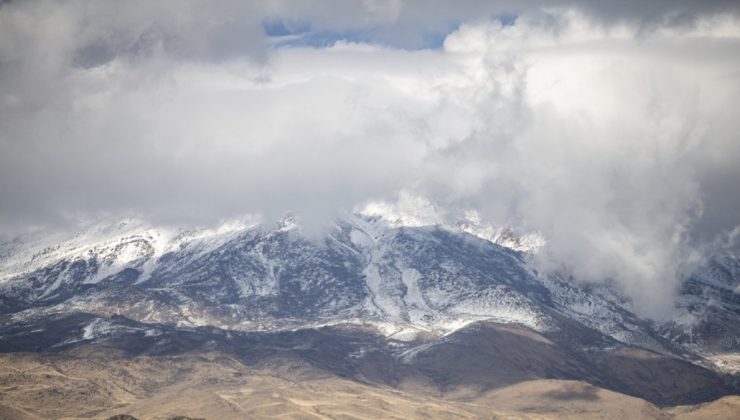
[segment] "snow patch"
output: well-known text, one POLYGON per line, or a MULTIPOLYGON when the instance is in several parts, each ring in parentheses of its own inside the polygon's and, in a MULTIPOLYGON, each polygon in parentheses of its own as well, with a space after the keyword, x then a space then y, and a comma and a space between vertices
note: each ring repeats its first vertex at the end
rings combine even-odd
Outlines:
POLYGON ((483 222, 478 212, 470 210, 466 212, 461 220, 455 223, 458 230, 513 250, 524 252, 536 253, 545 243, 544 237, 537 233, 531 233, 517 234, 510 227, 504 226, 496 226, 483 222))
POLYGON ((374 242, 371 236, 367 233, 358 229, 353 229, 350 233, 350 239, 352 243, 361 248, 365 249, 373 247, 374 242))
POLYGON ((110 333, 113 329, 113 325, 108 321, 101 318, 97 318, 83 328, 83 332, 82 339, 87 340, 93 340, 100 337, 110 333))
POLYGON ((720 371, 736 375, 740 374, 740 353, 731 353, 727 354, 721 354, 713 355, 708 358, 720 371))

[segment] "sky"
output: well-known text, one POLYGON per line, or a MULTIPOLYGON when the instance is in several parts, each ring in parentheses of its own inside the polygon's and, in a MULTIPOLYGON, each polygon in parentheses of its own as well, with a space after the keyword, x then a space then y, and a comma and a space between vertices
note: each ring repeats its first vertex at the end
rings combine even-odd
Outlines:
POLYGON ((135 216, 156 222, 205 225, 246 214, 260 214, 270 219, 292 211, 308 225, 323 226, 340 213, 378 202, 400 207, 423 202, 445 220, 474 209, 485 222, 543 234, 548 243, 537 257, 543 271, 567 273, 577 282, 616 282, 649 317, 666 313, 681 279, 708 254, 739 251, 740 215, 740 6, 734 1, 358 1, 265 1, 257 2, 211 1, 160 1, 0 1, 0 236, 13 236, 27 230, 71 228, 83 221, 135 216))

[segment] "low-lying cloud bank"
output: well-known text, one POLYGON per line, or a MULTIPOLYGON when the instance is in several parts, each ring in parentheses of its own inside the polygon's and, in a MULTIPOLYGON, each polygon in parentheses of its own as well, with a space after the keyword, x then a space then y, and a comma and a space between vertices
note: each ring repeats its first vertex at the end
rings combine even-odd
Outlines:
POLYGON ((168 3, 146 2, 139 4, 11 2, 0 7, 0 229, 8 236, 31 227, 66 227, 82 219, 136 215, 164 223, 208 223, 252 212, 274 217, 293 210, 309 224, 320 225, 338 213, 374 202, 424 196, 446 218, 474 208, 487 221, 539 232, 548 239, 538 258, 544 270, 569 272, 578 281, 616 281, 647 316, 667 314, 680 279, 702 255, 719 248, 737 250, 740 215, 740 23, 735 7, 715 1, 696 11, 695 2, 652 3, 655 8, 628 3, 622 8, 609 8, 606 3, 572 2, 547 10, 534 3, 501 4, 487 9, 471 1, 451 15, 461 23, 436 48, 416 49, 425 42, 422 35, 446 28, 445 7, 423 9, 418 2, 351 2, 335 10, 324 1, 296 9, 275 1, 257 5, 193 2, 174 8, 168 3), (285 33, 267 37, 264 22, 281 22, 285 33), (330 33, 330 41, 312 45, 309 34, 330 33))

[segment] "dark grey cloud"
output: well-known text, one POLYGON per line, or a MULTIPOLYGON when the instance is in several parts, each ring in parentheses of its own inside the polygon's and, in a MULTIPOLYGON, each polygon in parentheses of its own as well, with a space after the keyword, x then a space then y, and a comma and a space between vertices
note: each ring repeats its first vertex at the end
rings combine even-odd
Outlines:
POLYGON ((734 0, 715 0, 703 1, 681 0, 664 0, 644 1, 636 0, 614 1, 602 0, 604 1, 577 1, 572 3, 581 9, 586 13, 599 19, 606 23, 626 22, 636 24, 647 31, 664 25, 673 26, 681 26, 694 25, 698 19, 709 15, 722 14, 732 14, 737 15, 740 11, 740 5, 734 0))

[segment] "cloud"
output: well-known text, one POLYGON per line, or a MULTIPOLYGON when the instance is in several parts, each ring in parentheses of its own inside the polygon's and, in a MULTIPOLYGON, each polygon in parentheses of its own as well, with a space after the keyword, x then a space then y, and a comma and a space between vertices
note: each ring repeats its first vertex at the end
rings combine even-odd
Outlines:
POLYGON ((414 201, 414 196, 448 216, 474 208, 488 221, 540 232, 549 240, 538 258, 543 271, 569 273, 578 281, 617 283, 646 315, 660 316, 670 310, 672 292, 705 248, 736 239, 740 201, 740 144, 735 114, 740 96, 740 28, 735 7, 719 1, 697 9, 694 2, 629 4, 566 2, 544 9, 537 3, 464 2, 452 11, 448 2, 432 7, 416 2, 274 2, 256 4, 184 2, 175 11, 165 3, 143 2, 137 7, 86 2, 13 2, 0 7, 0 228, 7 234, 33 226, 61 226, 85 218, 137 215, 165 223, 207 223, 248 213, 261 213, 271 218, 293 210, 311 225, 320 225, 338 212, 371 202, 414 201), (296 34, 286 29, 279 36, 308 36, 313 33, 356 34, 355 42, 335 40, 321 46, 275 48, 264 22, 295 22, 296 34), (425 33, 448 33, 438 48, 423 49, 425 33), (517 18, 498 18, 508 12, 517 18))
POLYGON ((583 281, 613 280, 631 296, 639 310, 653 317, 668 313, 680 279, 697 260, 702 246, 691 238, 702 223, 715 224, 715 231, 730 231, 740 222, 738 186, 729 186, 739 177, 740 147, 731 114, 738 92, 738 56, 729 52, 739 48, 737 21, 726 17, 690 30, 662 29, 647 39, 640 39, 629 25, 603 29, 577 13, 556 14, 557 26, 542 25, 538 17, 508 27, 492 24, 464 26, 444 42, 447 52, 471 55, 479 64, 480 104, 476 106, 481 126, 438 165, 468 169, 444 178, 454 193, 462 189, 456 184, 480 186, 462 195, 487 212, 489 219, 510 218, 546 235, 549 244, 539 256, 544 270, 562 270, 583 281), (710 189, 703 187, 708 182, 719 187, 710 189))

